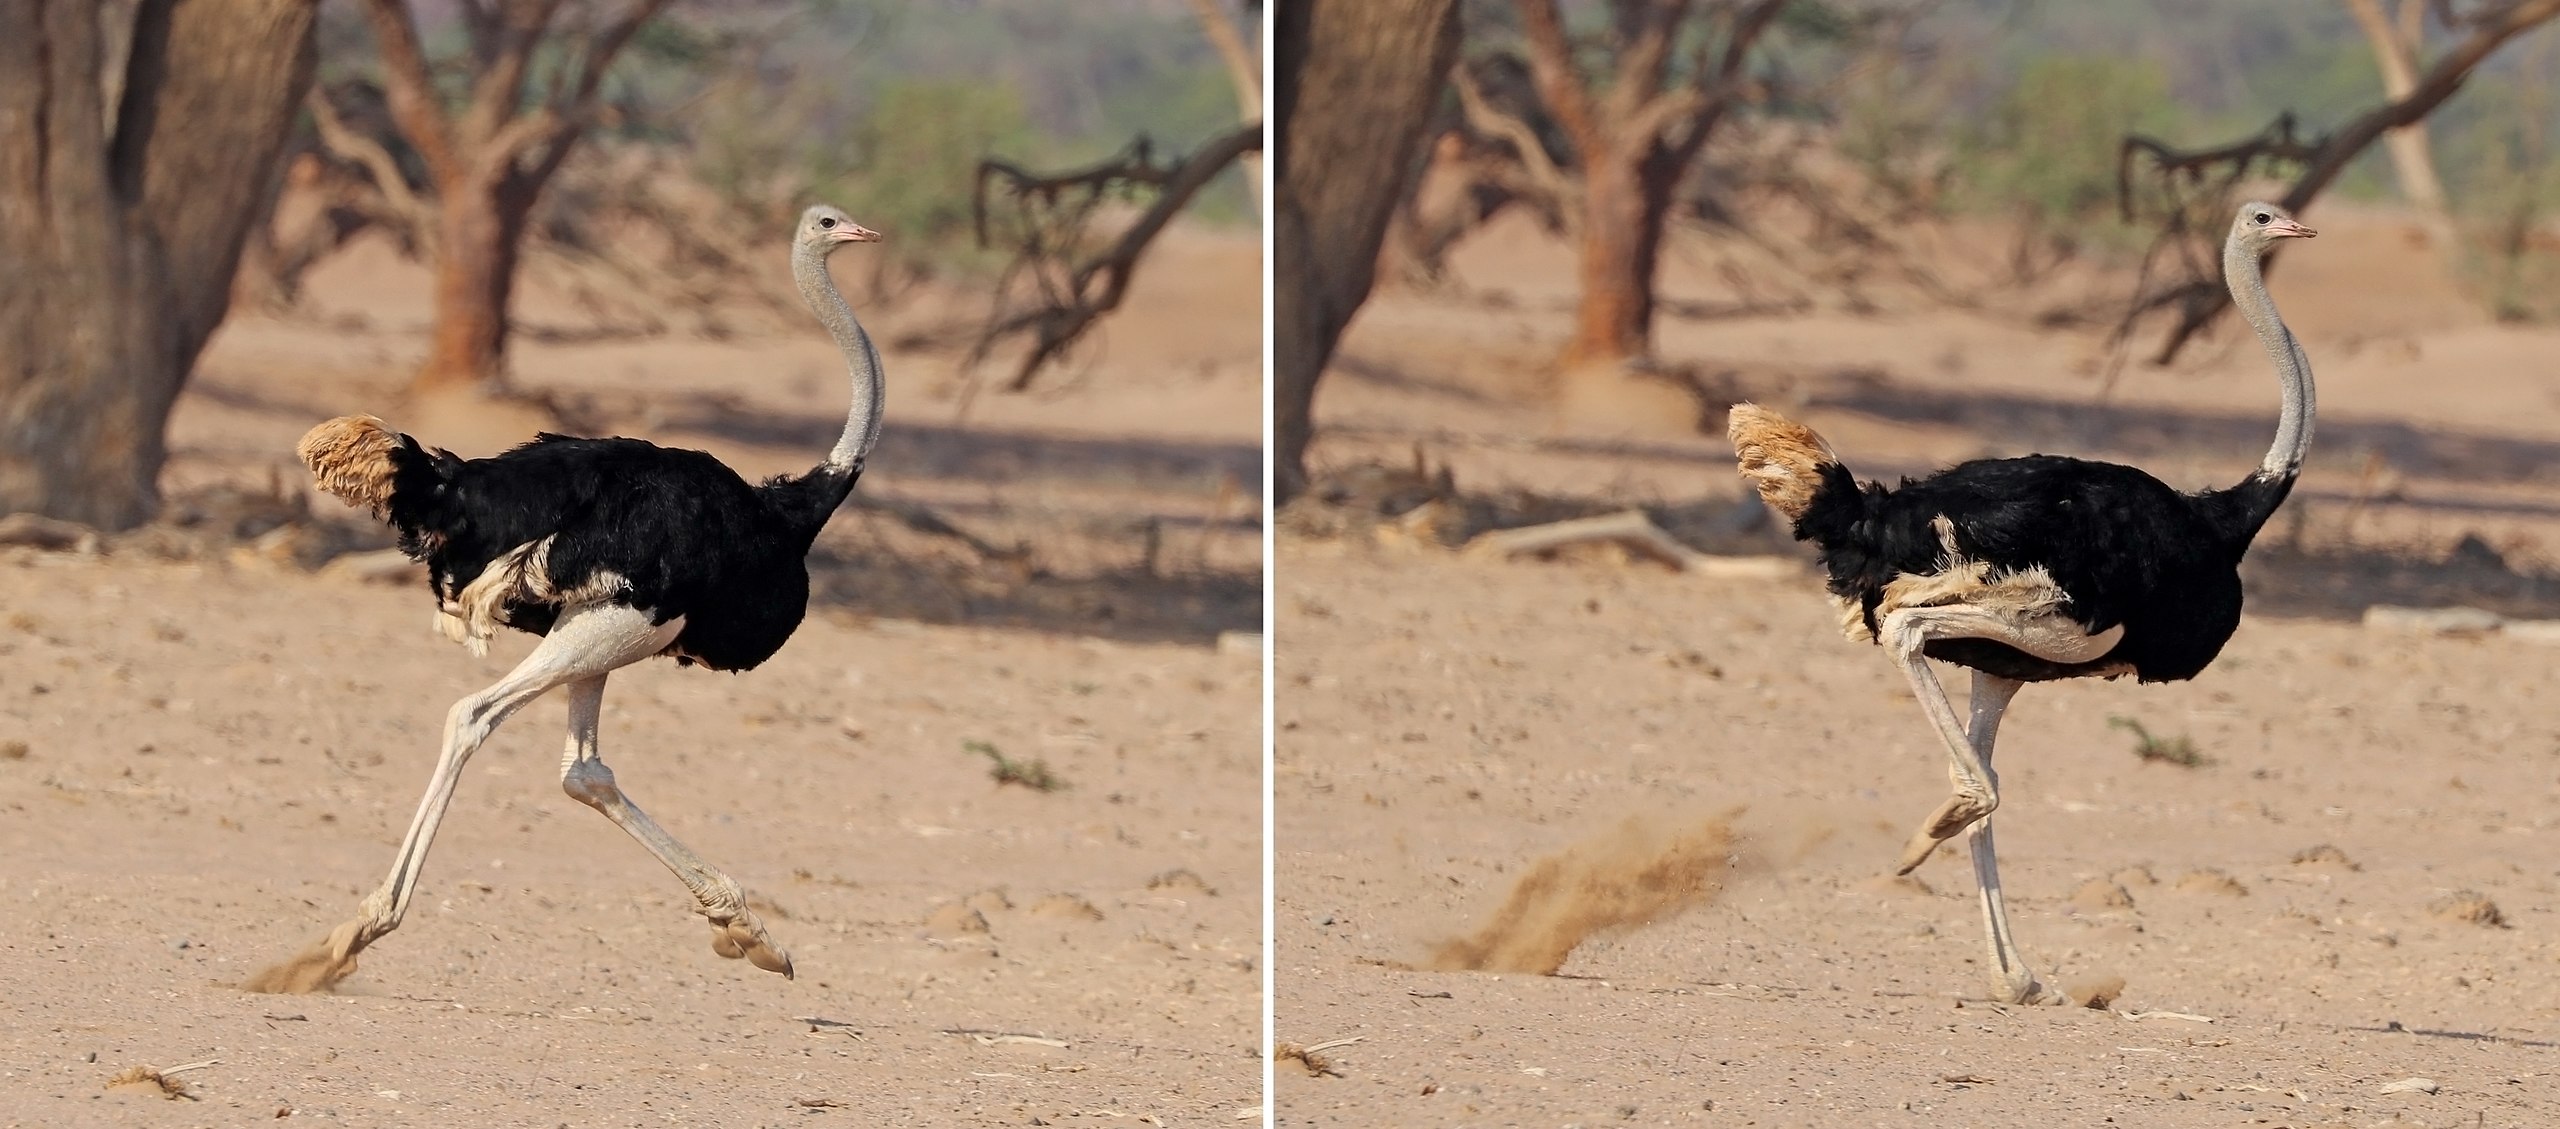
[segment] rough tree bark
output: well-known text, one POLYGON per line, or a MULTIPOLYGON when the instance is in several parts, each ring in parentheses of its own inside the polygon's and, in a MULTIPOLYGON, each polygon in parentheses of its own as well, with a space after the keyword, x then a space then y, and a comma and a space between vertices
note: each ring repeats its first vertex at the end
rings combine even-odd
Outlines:
MULTIPOLYGON (((503 389, 511 294, 522 239, 535 202, 591 123, 604 73, 635 32, 665 6, 667 0, 631 0, 600 26, 553 27, 565 0, 471 0, 461 6, 468 43, 469 94, 461 106, 449 108, 440 96, 408 0, 369 0, 366 10, 381 54, 386 94, 394 123, 425 163, 436 194, 434 316, 429 352, 410 388, 419 393, 503 389), (538 101, 526 97, 537 54, 548 35, 567 58, 551 71, 548 87, 538 101)), ((602 4, 568 4, 581 15, 602 4)))
POLYGON ((137 4, 102 4, 94 0, 0 0, 0 263, 0 433, 0 512, 31 511, 112 530, 136 526, 155 511, 168 413, 198 354, 228 310, 233 272, 249 225, 258 216, 314 66, 314 0, 142 0, 137 4))
POLYGON ((1273 49, 1276 85, 1273 164, 1274 502, 1285 503, 1304 490, 1314 392, 1342 332, 1369 293, 1386 228, 1414 164, 1413 157, 1458 47, 1456 0, 1281 0, 1274 14, 1273 49))
POLYGON ((1541 99, 1563 129, 1581 172, 1579 224, 1581 291, 1573 333, 1560 360, 1567 368, 1621 364, 1650 353, 1659 247, 1678 183, 1741 93, 1740 80, 1750 52, 1789 0, 1710 4, 1707 10, 1722 27, 1720 58, 1702 40, 1686 81, 1671 81, 1671 57, 1693 12, 1691 0, 1624 0, 1612 7, 1610 63, 1605 89, 1585 75, 1555 0, 1518 0, 1531 71, 1541 99))

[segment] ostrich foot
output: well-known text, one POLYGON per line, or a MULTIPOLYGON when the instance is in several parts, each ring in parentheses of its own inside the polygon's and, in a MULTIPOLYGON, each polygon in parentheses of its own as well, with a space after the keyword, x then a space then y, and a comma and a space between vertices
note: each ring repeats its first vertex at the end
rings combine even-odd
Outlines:
POLYGON ((758 968, 783 975, 787 979, 795 979, 793 964, 787 951, 770 940, 758 918, 752 912, 742 908, 728 920, 712 919, 714 934, 712 942, 714 952, 727 959, 745 959, 758 968))
POLYGON ((358 970, 356 955, 366 942, 359 939, 366 921, 360 920, 340 925, 330 936, 309 946, 302 951, 249 977, 239 986, 245 991, 269 994, 305 994, 328 991, 358 970))
POLYGON ((2058 1006, 2072 1003, 2068 996, 2045 985, 2030 970, 2018 966, 2007 976, 1999 980, 1993 996, 1997 1001, 2017 1005, 2044 1006, 2058 1006))
POLYGON ((1995 800, 1958 791, 1940 806, 1907 843, 1897 867, 1896 875, 1907 875, 1926 861, 1940 843, 1957 835, 1992 812, 1997 805, 1995 800))

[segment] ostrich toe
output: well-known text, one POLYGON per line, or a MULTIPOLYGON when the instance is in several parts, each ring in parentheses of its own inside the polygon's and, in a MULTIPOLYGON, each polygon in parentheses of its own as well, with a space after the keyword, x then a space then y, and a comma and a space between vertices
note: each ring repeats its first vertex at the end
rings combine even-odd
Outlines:
POLYGON ((2034 1006, 2060 1006, 2071 1002, 2066 995, 2047 986, 2025 967, 2019 967, 2001 981, 1998 998, 2007 1003, 2034 1006))
POLYGON ((1897 866, 1896 874, 1907 875, 1928 859, 1940 843, 1957 835, 1990 813, 1997 804, 1984 797, 1959 792, 1950 796, 1924 823, 1908 842, 1897 866))
POLYGON ((738 916, 727 921, 714 921, 712 947, 716 954, 729 959, 745 959, 758 968, 783 975, 787 979, 795 979, 793 963, 787 951, 770 940, 759 921, 751 912, 741 911, 738 916))

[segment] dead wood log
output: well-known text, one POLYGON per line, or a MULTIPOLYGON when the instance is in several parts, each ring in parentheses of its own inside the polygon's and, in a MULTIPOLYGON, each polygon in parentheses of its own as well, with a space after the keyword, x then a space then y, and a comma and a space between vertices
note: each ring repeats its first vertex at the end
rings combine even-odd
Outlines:
POLYGON ((1700 552, 1673 538, 1640 510, 1632 509, 1609 514, 1487 532, 1468 540, 1462 551, 1469 554, 1506 557, 1550 551, 1578 544, 1613 543, 1658 559, 1678 570, 1713 578, 1774 578, 1793 574, 1798 567, 1791 559, 1768 556, 1718 556, 1700 552))
POLYGON ((86 554, 96 552, 100 534, 85 524, 53 518, 33 512, 17 512, 0 517, 0 546, 18 546, 50 551, 72 551, 86 554))
POLYGON ((425 566, 413 560, 402 550, 394 548, 342 554, 330 560, 316 572, 321 579, 360 583, 410 583, 426 576, 425 566))

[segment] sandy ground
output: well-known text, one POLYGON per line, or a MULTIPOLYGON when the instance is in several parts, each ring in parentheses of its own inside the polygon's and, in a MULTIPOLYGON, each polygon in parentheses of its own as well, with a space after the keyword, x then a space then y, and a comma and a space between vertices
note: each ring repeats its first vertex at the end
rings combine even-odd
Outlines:
MULTIPOLYGON (((1993 1006, 1970 868, 1946 850, 1906 882, 1884 878, 1910 830, 1945 796, 1944 759, 1902 682, 1873 648, 1844 641, 1813 577, 1712 581, 1597 554, 1503 564, 1382 538, 1283 537, 1276 565, 1276 1037, 1316 1051, 1320 1070, 1285 1061, 1274 1098, 1280 1125, 2543 1125, 2559 1110, 2560 727, 2531 691, 2560 672, 2560 650, 2520 636, 2431 637, 2357 627, 2367 603, 2496 603, 2515 614, 2553 615, 2548 566, 2560 426, 2548 381, 2560 333, 2480 324, 2416 269, 2391 218, 2338 213, 2274 281, 2323 379, 2320 444, 2292 512, 2252 562, 2253 611, 2216 666, 2191 684, 2074 683, 2028 689, 2002 729, 2000 839, 2012 924, 2047 981, 2084 990, 2122 980, 2111 1010, 1993 1006), (2469 532, 2503 555, 2497 592, 2480 596, 2433 563, 2469 532), (2192 746, 2200 767, 2142 759, 2118 717, 2192 746), (2415 296, 2398 305, 2365 295, 2377 278, 2401 279, 2415 296)), ((2275 407, 2264 359, 2224 337, 2176 370, 2133 369, 2102 399, 2096 340, 1981 315, 1923 312, 1665 320, 1664 354, 1802 414, 1869 475, 1978 454, 2060 450, 2138 462, 2185 486, 2236 479, 2266 445, 2275 407)), ((1517 231, 1461 251, 1459 292, 1387 295, 1362 314, 1320 403, 1319 467, 1426 456, 1478 493, 1520 488, 1610 502, 1715 508, 1739 495, 1729 456, 1684 397, 1632 387, 1548 399, 1534 368, 1563 333, 1563 250, 1517 231)), ((1672 256, 1682 297, 1721 301, 1693 251, 1672 256)), ((1736 548, 1800 554, 1764 533, 1736 548)))
MULTIPOLYGON (((923 504, 998 545, 1029 542, 1031 561, 998 567, 868 509, 840 515, 816 554, 819 594, 807 624, 776 660, 740 677, 645 663, 612 678, 602 745, 625 787, 676 835, 744 882, 799 968, 794 983, 715 956, 681 886, 634 842, 560 792, 555 775, 565 712, 555 697, 519 713, 470 764, 408 919, 334 996, 253 996, 227 986, 325 932, 379 881, 425 782, 446 708, 531 649, 514 637, 480 660, 431 635, 422 589, 325 579, 214 539, 116 540, 102 558, 8 550, 0 566, 0 899, 15 908, 0 926, 0 1125, 236 1124, 289 1115, 361 1124, 1223 1124, 1260 1103, 1259 662, 1259 611, 1257 253, 1251 236, 1187 233, 1139 284, 1105 354, 1067 384, 1032 396, 984 396, 961 418, 949 352, 891 344, 891 422, 862 494, 923 504), (1051 793, 997 783, 971 741, 1044 764, 1068 785, 1051 793), (200 1102, 105 1087, 120 1070, 214 1061, 177 1075, 200 1102)), ((422 344, 423 293, 413 267, 358 255, 324 270, 318 317, 229 326, 182 402, 173 428, 172 493, 297 479, 290 443, 311 422, 350 409, 401 417, 394 390, 422 344)), ((604 419, 606 429, 710 449, 752 474, 806 467, 842 423, 842 371, 815 332, 719 342, 529 335, 518 380, 604 419)), ((876 316, 884 339, 921 313, 876 316)), ((568 315, 536 293, 533 321, 568 315)))

